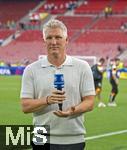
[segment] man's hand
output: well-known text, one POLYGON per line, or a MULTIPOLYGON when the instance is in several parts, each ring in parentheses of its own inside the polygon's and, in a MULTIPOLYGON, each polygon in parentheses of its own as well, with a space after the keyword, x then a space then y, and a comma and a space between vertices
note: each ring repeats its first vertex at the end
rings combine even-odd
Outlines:
POLYGON ((51 95, 48 96, 48 104, 56 104, 61 103, 66 99, 65 92, 64 91, 56 90, 57 91, 53 91, 51 94, 51 95))
POLYGON ((74 106, 70 108, 66 111, 62 111, 58 110, 53 112, 56 116, 61 117, 67 117, 73 115, 74 115, 75 107, 74 106))

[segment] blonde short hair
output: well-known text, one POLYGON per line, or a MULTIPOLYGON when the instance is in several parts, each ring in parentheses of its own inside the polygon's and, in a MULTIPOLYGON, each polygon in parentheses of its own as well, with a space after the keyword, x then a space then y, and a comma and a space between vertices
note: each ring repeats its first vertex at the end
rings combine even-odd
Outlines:
POLYGON ((47 29, 54 28, 60 28, 63 32, 64 37, 65 36, 66 39, 68 35, 67 34, 67 28, 63 22, 56 19, 53 19, 49 20, 45 25, 44 23, 43 30, 43 37, 45 41, 46 37, 46 33, 47 29))

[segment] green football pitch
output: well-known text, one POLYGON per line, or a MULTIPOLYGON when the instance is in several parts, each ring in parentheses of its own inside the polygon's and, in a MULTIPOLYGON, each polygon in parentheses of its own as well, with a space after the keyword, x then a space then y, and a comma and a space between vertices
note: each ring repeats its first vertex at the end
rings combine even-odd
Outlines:
MULTIPOLYGON (((98 108, 97 105, 97 100, 95 100, 95 107, 93 111, 85 114, 84 117, 85 117, 85 121, 84 123, 86 127, 87 131, 86 138, 86 150, 127 150, 127 97, 127 80, 123 80, 121 79, 119 83, 119 93, 116 99, 117 103, 117 107, 112 107, 98 108)), ((21 110, 20 99, 21 76, 0 76, 0 125, 21 125, 28 124, 28 125, 32 124, 32 114, 23 114, 21 110)), ((108 103, 108 99, 111 88, 111 87, 107 79, 104 79, 103 84, 103 88, 102 95, 103 99, 106 104, 108 103)))

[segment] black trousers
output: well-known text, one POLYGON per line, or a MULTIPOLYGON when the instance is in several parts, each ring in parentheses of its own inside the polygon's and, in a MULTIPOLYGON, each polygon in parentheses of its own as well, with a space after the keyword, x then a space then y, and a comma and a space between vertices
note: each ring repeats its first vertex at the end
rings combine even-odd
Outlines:
POLYGON ((84 150, 85 148, 85 142, 81 143, 71 144, 66 145, 58 144, 50 144, 46 143, 45 145, 40 145, 42 146, 38 145, 40 146, 36 145, 36 146, 32 143, 33 150, 84 150))
POLYGON ((112 93, 115 93, 117 96, 118 92, 118 86, 114 80, 110 80, 110 82, 112 86, 112 93))

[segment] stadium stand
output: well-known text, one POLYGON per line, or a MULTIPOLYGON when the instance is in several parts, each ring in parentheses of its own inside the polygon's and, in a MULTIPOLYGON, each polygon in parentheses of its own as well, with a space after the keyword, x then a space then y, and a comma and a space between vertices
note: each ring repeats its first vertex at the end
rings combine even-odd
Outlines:
POLYGON ((3 29, 4 30, 0 30, 0 39, 4 39, 3 40, 7 38, 9 36, 13 34, 14 34, 15 30, 3 29))
POLYGON ((122 17, 114 16, 112 16, 106 19, 104 17, 99 19, 94 25, 92 28, 93 29, 102 29, 107 30, 105 29, 113 30, 114 29, 115 30, 120 29, 122 24, 125 22, 127 22, 127 17, 126 16, 122 17))
POLYGON ((28 31, 23 31, 19 37, 17 38, 15 42, 17 43, 18 42, 27 42, 40 41, 42 40, 42 32, 39 30, 26 30, 28 31))
POLYGON ((111 32, 103 31, 95 32, 97 31, 93 32, 95 31, 87 31, 81 35, 80 36, 76 41, 76 42, 81 43, 91 43, 89 42, 94 43, 127 43, 127 34, 123 32, 117 32, 109 31, 111 32))
POLYGON ((83 29, 85 28, 83 27, 88 27, 86 26, 92 22, 92 19, 94 19, 94 17, 90 17, 78 16, 61 16, 56 18, 64 22, 68 28, 68 33, 71 40, 75 34, 77 34, 83 29))
POLYGON ((3 23, 7 23, 8 20, 12 20, 17 21, 22 17, 28 13, 28 11, 34 8, 38 3, 38 1, 29 1, 21 0, 23 1, 9 0, 11 1, 6 0, 4 1, 0 1, 0 18, 1 16, 0 21, 3 23))
MULTIPOLYGON (((38 12, 43 13, 47 13, 46 7, 47 3, 49 5, 52 1, 57 7, 58 5, 57 12, 53 9, 48 12, 52 17, 64 21, 68 28, 69 39, 70 41, 68 48, 68 54, 75 55, 89 56, 93 55, 99 58, 101 57, 105 57, 109 56, 114 57, 119 55, 118 46, 121 45, 127 50, 127 35, 126 31, 121 30, 121 25, 127 22, 127 18, 125 14, 126 10, 126 1, 123 0, 119 1, 106 0, 100 1, 88 0, 88 4, 84 4, 84 1, 77 1, 76 6, 71 9, 66 8, 65 5, 70 2, 69 0, 61 1, 64 7, 60 4, 61 0, 46 0, 41 2, 41 7, 38 8, 35 13, 38 12), (107 18, 105 18, 103 10, 107 5, 111 5, 113 9, 113 14, 107 18)), ((10 43, 6 46, 0 47, 0 51, 2 59, 6 61, 6 60, 11 61, 19 61, 25 58, 29 59, 32 61, 36 60, 40 54, 45 54, 45 49, 44 44, 42 38, 42 33, 39 28, 34 28, 30 29, 25 28, 20 31, 20 36, 18 36, 14 39, 12 39, 10 43)), ((13 16, 13 20, 19 21, 24 15, 28 15, 32 8, 37 7, 40 2, 39 0, 35 2, 34 0, 28 0, 27 2, 23 0, 20 4, 21 9, 18 11, 16 11, 19 6, 19 2, 14 1, 13 3, 9 2, 6 2, 6 7, 4 11, 8 12, 9 5, 14 3, 13 8, 14 10, 16 6, 15 12, 17 17, 13 16)), ((13 35, 16 29, 5 29, 0 29, 0 38, 5 39, 12 34, 13 35)), ((41 20, 41 27, 43 27, 43 23, 49 19, 48 17, 45 21, 41 20)), ((25 24, 29 22, 29 20, 25 20, 25 24)), ((9 18, 7 16, 6 20, 9 18)), ((75 2, 74 0, 71 2, 75 2)))
POLYGON ((94 1, 96 0, 90 0, 86 3, 84 3, 77 8, 75 10, 75 14, 82 14, 86 13, 87 14, 92 14, 90 13, 95 14, 96 13, 97 14, 104 10, 105 7, 110 4, 111 0, 101 0, 103 1, 98 0, 94 1))
POLYGON ((117 0, 117 2, 116 0, 114 4, 113 2, 112 8, 114 13, 118 14, 122 14, 126 13, 127 9, 127 1, 125 0, 117 0))
POLYGON ((63 0, 65 1, 61 0, 47 0, 45 4, 41 7, 39 8, 38 12, 45 12, 45 11, 50 13, 53 14, 63 14, 69 9, 74 9, 72 8, 76 7, 76 3, 78 3, 74 0, 63 0))

